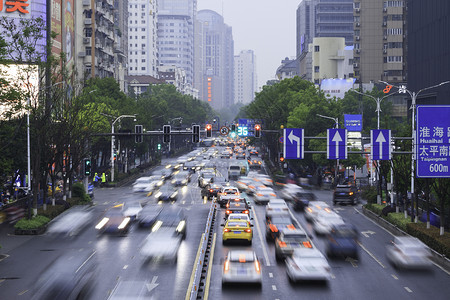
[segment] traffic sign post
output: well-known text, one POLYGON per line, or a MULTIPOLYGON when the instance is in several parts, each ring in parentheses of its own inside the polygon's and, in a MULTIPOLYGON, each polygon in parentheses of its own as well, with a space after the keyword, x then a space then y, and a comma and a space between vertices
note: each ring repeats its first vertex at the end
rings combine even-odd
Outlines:
MULTIPOLYGON (((229 133, 229 128, 226 126, 222 126, 220 129, 220 134, 223 136, 227 136, 229 133)), ((233 130, 232 132, 234 132, 233 130)))
POLYGON ((391 160, 392 156, 391 137, 391 130, 371 130, 371 154, 370 156, 371 160, 391 160))
POLYGON ((327 129, 327 159, 347 159, 347 129, 327 129))
POLYGON ((417 145, 415 149, 416 159, 416 172, 418 178, 450 178, 450 105, 430 106, 419 105, 417 108, 417 122, 416 141, 417 145))
POLYGON ((283 131, 283 157, 286 159, 304 159, 304 128, 284 128, 283 131))

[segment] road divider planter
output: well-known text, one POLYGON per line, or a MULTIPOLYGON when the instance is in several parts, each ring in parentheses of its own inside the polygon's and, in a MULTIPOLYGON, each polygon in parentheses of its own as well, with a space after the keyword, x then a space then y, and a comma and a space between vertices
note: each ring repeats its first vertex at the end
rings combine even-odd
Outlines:
POLYGON ((50 219, 44 216, 36 215, 38 216, 31 218, 33 219, 28 219, 24 218, 18 221, 14 226, 16 235, 37 235, 42 234, 46 231, 47 225, 50 221, 50 219))

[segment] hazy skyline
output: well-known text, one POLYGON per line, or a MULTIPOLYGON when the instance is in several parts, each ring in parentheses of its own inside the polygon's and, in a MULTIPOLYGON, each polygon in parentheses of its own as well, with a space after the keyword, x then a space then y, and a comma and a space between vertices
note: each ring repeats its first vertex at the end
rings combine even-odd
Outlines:
POLYGON ((281 61, 286 57, 295 57, 296 51, 296 10, 299 4, 303 0, 283 0, 279 1, 269 0, 198 0, 198 10, 209 9, 218 13, 224 17, 224 22, 228 25, 232 27, 234 43, 234 51, 236 56, 241 50, 254 50, 256 58, 257 83, 258 89, 265 84, 267 80, 276 78, 276 69, 281 65, 281 61))

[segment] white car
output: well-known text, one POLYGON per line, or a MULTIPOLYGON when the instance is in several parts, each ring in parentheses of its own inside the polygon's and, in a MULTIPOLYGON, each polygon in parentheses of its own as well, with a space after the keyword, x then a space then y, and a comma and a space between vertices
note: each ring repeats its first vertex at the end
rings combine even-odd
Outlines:
POLYGON ((47 234, 51 236, 61 236, 59 235, 73 236, 77 235, 83 228, 87 226, 92 218, 93 212, 89 210, 84 207, 79 208, 77 207, 73 207, 60 215, 51 221, 49 225, 47 230, 47 234))
POLYGON ((225 260, 223 269, 222 274, 222 285, 224 286, 229 283, 252 283, 257 284, 261 287, 262 281, 262 274, 261 265, 254 251, 248 250, 232 250, 228 252, 225 260))
POLYGON ((399 237, 395 237, 391 245, 387 246, 386 253, 388 259, 395 267, 408 269, 413 269, 428 268, 432 266, 431 257, 431 252, 429 248, 423 242, 418 239, 414 237, 404 236, 399 237))
POLYGON ((333 226, 345 224, 345 223, 341 216, 336 213, 332 212, 333 213, 328 213, 324 211, 325 212, 320 212, 313 220, 312 226, 316 234, 322 235, 329 234, 333 226))
POLYGON ((285 261, 286 263, 286 270, 290 281, 294 282, 306 280, 315 280, 328 281, 331 276, 331 268, 326 258, 318 249, 314 248, 296 248, 291 257, 287 257, 285 261))
POLYGON ((147 177, 141 177, 136 180, 133 184, 132 188, 134 193, 135 192, 143 192, 148 193, 154 190, 154 189, 158 183, 162 180, 160 176, 149 176, 147 177))
POLYGON ((281 198, 285 199, 287 201, 292 201, 295 195, 300 192, 303 192, 304 190, 303 188, 295 184, 289 183, 291 184, 285 184, 282 190, 281 191, 281 198))
POLYGON ((272 188, 265 186, 261 187, 258 187, 255 192, 254 195, 254 199, 255 203, 260 204, 265 204, 269 203, 270 200, 273 199, 277 198, 277 196, 273 190, 272 188))
POLYGON ((141 255, 148 260, 156 258, 160 258, 166 260, 175 261, 177 258, 177 253, 182 241, 182 236, 175 234, 174 228, 166 227, 162 227, 157 230, 149 234, 143 243, 140 252, 141 255))
POLYGON ((305 219, 310 222, 312 222, 315 217, 317 216, 320 211, 324 211, 328 213, 332 213, 331 209, 327 203, 322 201, 311 201, 308 206, 305 210, 305 219))
POLYGON ((290 212, 288 207, 286 203, 283 199, 270 199, 266 207, 266 219, 270 218, 274 215, 283 215, 290 216, 290 212))
POLYGON ((139 201, 133 201, 131 202, 125 202, 123 206, 123 214, 125 217, 129 217, 132 219, 130 220, 135 220, 138 216, 140 212, 141 212, 143 208, 139 201))
POLYGON ((218 195, 218 199, 217 201, 220 205, 221 207, 225 207, 225 206, 228 202, 228 200, 233 199, 240 198, 240 193, 238 187, 228 186, 227 187, 223 187, 221 191, 218 195))
POLYGON ((241 192, 246 192, 248 188, 248 185, 253 183, 254 182, 253 179, 245 177, 240 177, 238 181, 235 182, 236 185, 241 192))

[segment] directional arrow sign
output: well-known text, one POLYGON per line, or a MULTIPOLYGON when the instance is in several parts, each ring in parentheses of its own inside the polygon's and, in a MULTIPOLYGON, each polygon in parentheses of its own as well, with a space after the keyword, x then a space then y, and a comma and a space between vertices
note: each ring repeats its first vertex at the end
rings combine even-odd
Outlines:
POLYGON ((148 292, 150 292, 160 284, 156 282, 158 278, 158 276, 153 276, 152 280, 151 282, 146 284, 146 285, 148 292))
POLYGON ((370 156, 372 160, 390 160, 392 151, 391 142, 391 130, 371 130, 371 147, 372 151, 370 156))
POLYGON ((327 129, 327 159, 347 159, 347 129, 327 129))
POLYGON ((375 234, 375 232, 368 230, 370 231, 362 231, 361 234, 368 238, 370 234, 371 235, 375 234))
POLYGON ((285 159, 304 159, 304 129, 300 128, 287 128, 283 130, 283 154, 285 159))

